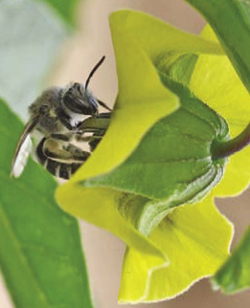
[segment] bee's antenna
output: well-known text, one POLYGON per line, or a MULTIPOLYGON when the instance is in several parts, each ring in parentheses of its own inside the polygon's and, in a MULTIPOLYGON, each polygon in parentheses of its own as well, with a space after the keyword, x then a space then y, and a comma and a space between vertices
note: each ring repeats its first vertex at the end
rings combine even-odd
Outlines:
POLYGON ((94 67, 90 73, 86 81, 85 85, 85 89, 86 91, 91 78, 96 71, 98 69, 105 59, 105 56, 103 56, 100 60, 94 67))

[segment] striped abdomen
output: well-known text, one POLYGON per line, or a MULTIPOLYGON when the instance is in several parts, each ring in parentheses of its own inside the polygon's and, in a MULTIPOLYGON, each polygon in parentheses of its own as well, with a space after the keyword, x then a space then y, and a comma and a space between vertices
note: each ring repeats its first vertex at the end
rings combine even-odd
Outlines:
POLYGON ((49 158, 44 154, 43 147, 46 140, 46 138, 43 138, 38 145, 36 150, 36 154, 38 159, 41 164, 46 169, 52 174, 57 177, 65 179, 69 179, 83 163, 75 163, 69 162, 71 163, 65 163, 49 158))

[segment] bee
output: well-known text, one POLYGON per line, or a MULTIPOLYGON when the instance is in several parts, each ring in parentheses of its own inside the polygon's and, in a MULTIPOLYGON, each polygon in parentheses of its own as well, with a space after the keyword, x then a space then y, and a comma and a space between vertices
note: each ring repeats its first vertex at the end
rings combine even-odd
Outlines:
POLYGON ((103 56, 99 62, 93 68, 84 84, 76 82, 65 87, 52 87, 46 90, 33 102, 29 108, 30 117, 18 141, 12 162, 11 171, 11 176, 19 177, 23 171, 32 148, 31 136, 37 135, 38 139, 34 153, 39 163, 43 165, 50 173, 57 177, 64 179, 69 179, 76 171, 89 157, 104 135, 109 124, 110 115, 112 110, 104 103, 99 100, 89 91, 88 87, 90 79, 103 62, 106 56, 103 56), (81 146, 77 146, 79 142, 84 142, 88 144, 90 151, 83 150, 81 146), (99 105, 110 111, 105 113, 99 113, 99 105))

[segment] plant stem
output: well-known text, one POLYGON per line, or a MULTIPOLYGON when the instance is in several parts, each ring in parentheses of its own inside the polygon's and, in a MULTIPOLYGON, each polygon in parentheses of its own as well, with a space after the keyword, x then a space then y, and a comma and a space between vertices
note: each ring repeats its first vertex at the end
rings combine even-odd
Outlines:
POLYGON ((236 137, 230 140, 225 142, 217 141, 212 144, 212 148, 211 150, 213 159, 219 159, 228 157, 244 148, 245 147, 249 145, 250 141, 250 122, 247 127, 236 137))

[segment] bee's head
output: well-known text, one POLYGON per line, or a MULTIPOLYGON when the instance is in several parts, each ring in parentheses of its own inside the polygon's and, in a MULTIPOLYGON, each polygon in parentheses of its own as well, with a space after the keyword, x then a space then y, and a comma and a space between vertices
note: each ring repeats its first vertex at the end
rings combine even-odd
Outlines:
POLYGON ((100 66, 103 62, 105 58, 105 56, 103 56, 100 60, 95 66, 90 73, 86 81, 85 85, 80 83, 75 83, 66 90, 63 95, 62 99, 62 103, 66 109, 70 113, 74 113, 84 115, 88 115, 93 116, 98 115, 98 102, 95 98, 88 90, 88 85, 92 76, 100 66))
POLYGON ((67 89, 62 98, 62 103, 66 108, 68 110, 73 113, 85 115, 89 115, 93 116, 98 114, 98 104, 96 100, 91 93, 87 90, 83 84, 79 83, 75 83, 67 89))

